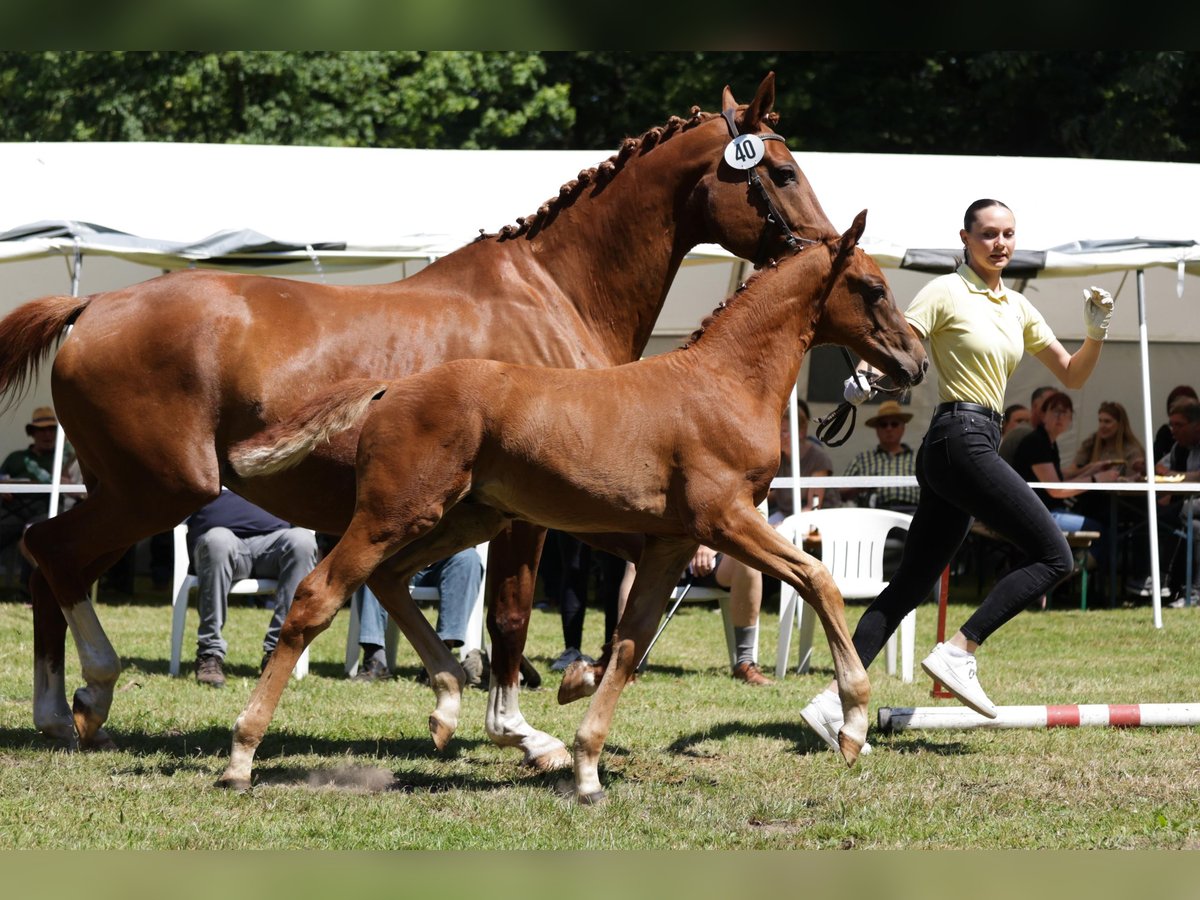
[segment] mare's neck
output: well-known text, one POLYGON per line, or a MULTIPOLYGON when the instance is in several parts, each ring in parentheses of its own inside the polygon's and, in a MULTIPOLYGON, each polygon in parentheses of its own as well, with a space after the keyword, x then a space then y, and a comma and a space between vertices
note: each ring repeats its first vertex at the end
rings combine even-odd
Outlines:
POLYGON ((713 240, 694 205, 686 202, 722 148, 702 132, 715 127, 711 121, 670 137, 653 149, 631 157, 599 191, 589 184, 574 201, 560 209, 530 234, 501 241, 534 262, 576 309, 613 364, 637 360, 645 349, 672 282, 686 254, 699 243, 713 240))

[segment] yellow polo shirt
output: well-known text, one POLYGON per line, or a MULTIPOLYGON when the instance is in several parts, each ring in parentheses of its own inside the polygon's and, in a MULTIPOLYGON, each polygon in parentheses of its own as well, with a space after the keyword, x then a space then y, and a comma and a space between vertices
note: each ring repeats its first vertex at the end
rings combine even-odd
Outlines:
POLYGON ((905 312, 906 319, 922 338, 929 340, 934 363, 939 375, 940 401, 965 401, 983 405, 997 411, 1005 409, 1004 396, 1008 379, 1025 352, 1036 354, 1056 340, 1055 336, 1038 310, 1021 293, 1006 288, 1002 281, 998 291, 991 292, 971 268, 963 263, 955 273, 938 277, 921 289, 905 312))

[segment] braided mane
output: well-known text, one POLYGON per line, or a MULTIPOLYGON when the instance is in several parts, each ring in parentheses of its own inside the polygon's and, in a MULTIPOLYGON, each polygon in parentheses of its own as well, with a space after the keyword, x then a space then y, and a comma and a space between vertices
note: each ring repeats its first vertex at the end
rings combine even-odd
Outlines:
MULTIPOLYGON (((588 187, 603 188, 634 157, 648 152, 671 137, 707 122, 719 114, 700 111, 700 107, 692 106, 688 120, 672 115, 664 125, 651 128, 638 138, 626 138, 615 153, 607 160, 594 167, 580 171, 577 177, 561 186, 558 195, 545 202, 532 215, 516 218, 515 225, 505 225, 496 233, 487 233, 482 229, 474 242, 496 239, 502 241, 533 233, 551 220, 561 210, 573 204, 588 187)), ((773 127, 778 121, 778 113, 771 112, 763 119, 773 127)))

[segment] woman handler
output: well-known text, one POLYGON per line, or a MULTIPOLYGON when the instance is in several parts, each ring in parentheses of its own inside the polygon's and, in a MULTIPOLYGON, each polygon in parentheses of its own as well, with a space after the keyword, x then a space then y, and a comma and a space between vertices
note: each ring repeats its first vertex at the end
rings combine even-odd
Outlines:
MULTIPOLYGON (((929 343, 940 383, 940 400, 916 458, 916 474, 921 490, 897 574, 860 619, 853 640, 864 666, 869 666, 906 614, 930 593, 977 518, 1024 550, 1030 562, 1002 576, 976 611, 949 640, 936 646, 921 666, 967 706, 992 719, 997 712, 977 680, 976 650, 992 633, 1072 571, 1072 556, 1061 530, 1032 489, 997 454, 1007 380, 1025 352, 1036 356, 1068 389, 1083 387, 1098 361, 1113 308, 1112 296, 1095 286, 1083 293, 1087 338, 1073 355, 1063 348, 1036 308, 1021 294, 1005 286, 1001 277, 1015 250, 1016 223, 1010 208, 995 199, 980 199, 968 206, 960 233, 966 260, 954 273, 935 278, 920 291, 904 315, 915 332, 929 343)), ((835 750, 842 721, 841 705, 833 684, 801 711, 805 722, 835 750)), ((857 374, 847 381, 846 397, 859 403, 870 395, 857 374)))

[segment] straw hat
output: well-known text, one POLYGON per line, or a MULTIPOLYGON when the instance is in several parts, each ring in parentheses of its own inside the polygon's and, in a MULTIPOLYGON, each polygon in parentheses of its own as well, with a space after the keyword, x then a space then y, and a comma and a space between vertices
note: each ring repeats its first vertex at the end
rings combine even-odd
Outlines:
POLYGON ((33 412, 31 422, 25 426, 26 433, 30 435, 35 428, 56 427, 58 422, 53 409, 50 407, 38 407, 33 412))
POLYGON ((866 420, 865 424, 869 427, 874 427, 880 419, 896 418, 903 422, 909 422, 912 418, 912 413, 905 411, 903 407, 896 401, 892 400, 887 400, 882 403, 875 415, 866 420))

